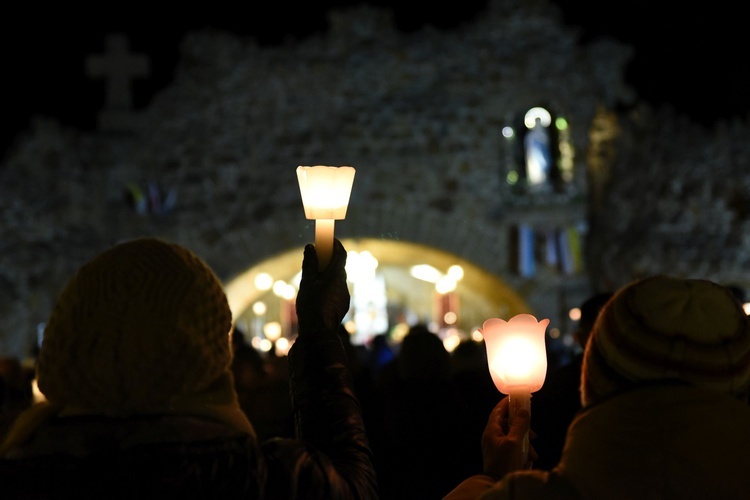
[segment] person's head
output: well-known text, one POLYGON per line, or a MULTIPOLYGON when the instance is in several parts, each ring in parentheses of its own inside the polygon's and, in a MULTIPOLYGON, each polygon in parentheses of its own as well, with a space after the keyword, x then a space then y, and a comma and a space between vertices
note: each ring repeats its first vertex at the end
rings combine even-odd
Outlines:
POLYGON ((409 331, 403 338, 397 359, 400 377, 406 380, 442 380, 450 377, 450 354, 444 346, 440 338, 423 324, 417 324, 410 327, 409 331))
POLYGON ((487 371, 487 360, 486 347, 484 342, 477 342, 470 338, 461 340, 455 348, 450 354, 451 364, 455 371, 474 370, 487 371))
POLYGON ((154 238, 140 238, 114 245, 83 265, 69 281, 58 298, 46 325, 37 368, 38 386, 49 402, 89 413, 121 416, 133 414, 159 413, 172 408, 176 400, 197 394, 226 383, 232 356, 230 337, 232 317, 223 288, 211 269, 196 254, 181 246, 154 238))
POLYGON ((746 401, 750 388, 750 332, 746 315, 736 299, 728 288, 707 280, 678 278, 660 275, 638 280, 619 289, 599 314, 584 353, 581 386, 582 402, 584 406, 602 401, 610 396, 643 383, 665 381, 673 381, 722 392, 746 401))
POLYGON ((606 303, 614 294, 613 292, 598 292, 586 299, 580 306, 580 317, 577 328, 574 333, 574 337, 581 348, 585 347, 598 315, 601 310, 606 303))

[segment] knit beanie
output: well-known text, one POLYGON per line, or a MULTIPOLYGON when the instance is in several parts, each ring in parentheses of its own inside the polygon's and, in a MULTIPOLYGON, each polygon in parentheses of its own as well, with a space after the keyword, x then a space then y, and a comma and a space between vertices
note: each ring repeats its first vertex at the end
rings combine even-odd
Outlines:
POLYGON ((37 375, 39 389, 50 403, 94 413, 118 416, 166 412, 176 400, 205 390, 227 376, 231 360, 230 335, 231 327, 231 312, 221 284, 209 267, 195 254, 179 245, 153 238, 140 238, 115 245, 84 264, 67 284, 58 298, 46 326, 38 360, 37 375))
POLYGON ((655 381, 676 381, 733 395, 745 399, 750 388, 750 334, 747 317, 739 303, 728 288, 707 280, 677 278, 660 275, 638 280, 620 289, 600 312, 585 349, 581 381, 581 397, 583 406, 601 401, 607 397, 641 383, 655 381))

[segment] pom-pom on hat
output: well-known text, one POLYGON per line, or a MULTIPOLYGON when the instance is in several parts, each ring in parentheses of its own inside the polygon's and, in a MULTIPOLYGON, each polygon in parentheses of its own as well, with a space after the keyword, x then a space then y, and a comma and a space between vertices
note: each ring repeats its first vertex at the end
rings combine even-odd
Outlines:
POLYGON ((600 313, 585 349, 581 383, 582 403, 586 405, 600 401, 613 394, 642 382, 667 380, 675 380, 745 398, 750 388, 750 334, 747 317, 739 303, 728 288, 707 280, 677 278, 660 275, 636 281, 622 288, 609 300, 600 313))
POLYGON ((231 329, 231 312, 222 286, 210 268, 195 254, 181 246, 154 238, 140 238, 115 245, 84 264, 66 285, 56 302, 46 327, 38 361, 37 375, 39 389, 51 403, 92 413, 122 415, 168 411, 171 403, 180 398, 203 391, 228 372, 231 361, 230 333, 231 329))

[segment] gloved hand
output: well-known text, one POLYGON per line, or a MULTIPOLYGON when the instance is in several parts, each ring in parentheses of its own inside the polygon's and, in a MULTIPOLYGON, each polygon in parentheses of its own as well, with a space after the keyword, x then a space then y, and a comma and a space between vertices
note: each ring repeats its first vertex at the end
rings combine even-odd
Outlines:
POLYGON ((324 331, 336 332, 350 307, 350 295, 347 283, 345 267, 347 256, 347 252, 339 240, 334 238, 332 255, 329 263, 323 271, 319 272, 317 254, 314 244, 305 245, 302 267, 302 276, 296 300, 296 311, 298 319, 299 332, 301 336, 315 332, 324 331))

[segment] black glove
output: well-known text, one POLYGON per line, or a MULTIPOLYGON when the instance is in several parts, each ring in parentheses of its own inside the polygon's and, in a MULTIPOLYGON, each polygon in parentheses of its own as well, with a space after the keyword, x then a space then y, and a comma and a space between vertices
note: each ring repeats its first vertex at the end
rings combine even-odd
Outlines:
POLYGON ((333 250, 330 262, 322 272, 318 271, 318 262, 316 248, 312 243, 305 246, 302 267, 302 276, 295 304, 298 321, 300 335, 323 331, 336 332, 350 307, 350 295, 347 283, 345 267, 347 256, 347 252, 339 240, 334 238, 333 250))

